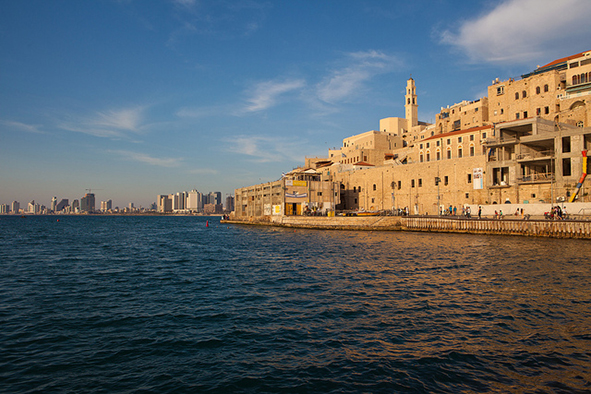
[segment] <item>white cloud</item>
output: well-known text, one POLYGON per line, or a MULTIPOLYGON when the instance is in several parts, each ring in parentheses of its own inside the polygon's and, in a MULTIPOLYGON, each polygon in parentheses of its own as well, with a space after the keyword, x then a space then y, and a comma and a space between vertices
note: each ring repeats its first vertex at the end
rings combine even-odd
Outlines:
POLYGON ((464 21, 456 32, 446 31, 442 33, 442 42, 456 47, 467 54, 473 62, 516 63, 523 63, 546 58, 561 53, 563 57, 572 54, 563 51, 583 51, 589 49, 588 39, 591 35, 591 0, 508 0, 503 2, 489 12, 477 18, 464 21))
POLYGON ((400 59, 383 53, 372 50, 365 52, 357 52, 348 54, 347 58, 349 64, 333 71, 328 77, 317 86, 317 94, 319 98, 325 102, 332 103, 340 101, 344 101, 358 94, 364 88, 365 84, 375 76, 393 71, 396 67, 401 65, 400 59))
POLYGON ((303 88, 306 83, 302 80, 298 79, 298 80, 272 81, 261 82, 252 88, 253 92, 252 96, 246 100, 248 103, 244 109, 247 112, 255 112, 265 110, 277 104, 279 100, 280 96, 284 95, 289 92, 303 88))
POLYGON ((165 167, 178 167, 183 159, 177 158, 161 158, 153 157, 143 153, 136 152, 124 150, 110 150, 109 153, 117 154, 123 158, 126 159, 139 162, 156 166, 165 167))
POLYGON ((83 133, 99 137, 112 138, 117 139, 127 137, 129 133, 138 134, 144 126, 142 124, 144 107, 130 108, 100 112, 84 117, 74 117, 67 121, 62 122, 59 127, 65 130, 83 133))
POLYGON ((190 174, 203 175, 215 175, 219 173, 219 171, 215 169, 205 168, 195 168, 195 169, 188 170, 190 174))
POLYGON ((30 133, 41 134, 45 134, 45 132, 41 130, 40 129, 41 125, 31 125, 20 122, 14 121, 0 121, 3 124, 9 128, 27 132, 30 133))
POLYGON ((281 138, 261 136, 239 136, 227 140, 226 144, 228 151, 235 153, 251 156, 255 162, 264 163, 273 162, 296 161, 301 161, 302 157, 296 152, 303 152, 305 147, 303 142, 281 138))

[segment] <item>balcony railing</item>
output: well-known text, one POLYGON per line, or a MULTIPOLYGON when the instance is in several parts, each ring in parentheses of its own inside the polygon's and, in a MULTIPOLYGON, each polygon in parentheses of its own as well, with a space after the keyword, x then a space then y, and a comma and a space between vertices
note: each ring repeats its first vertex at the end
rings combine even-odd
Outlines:
POLYGON ((516 143, 520 140, 515 136, 511 136, 513 137, 497 138, 491 139, 487 139, 482 143, 485 145, 496 145, 509 144, 516 143))
POLYGON ((519 183, 534 183, 539 182, 543 183, 548 182, 552 182, 554 179, 554 174, 552 173, 536 173, 525 176, 519 177, 517 179, 518 184, 519 183))
POLYGON ((554 150, 546 150, 544 151, 532 151, 527 153, 523 153, 516 155, 516 160, 530 160, 544 158, 552 158, 554 155, 554 150))

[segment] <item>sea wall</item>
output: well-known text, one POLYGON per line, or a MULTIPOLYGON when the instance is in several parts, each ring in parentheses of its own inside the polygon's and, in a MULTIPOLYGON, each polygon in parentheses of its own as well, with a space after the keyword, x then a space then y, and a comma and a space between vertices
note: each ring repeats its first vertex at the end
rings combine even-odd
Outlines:
POLYGON ((573 220, 558 221, 554 220, 492 219, 433 217, 422 217, 418 216, 404 217, 394 216, 334 217, 280 216, 282 217, 271 217, 241 221, 229 220, 224 223, 251 224, 268 225, 295 228, 344 230, 385 231, 406 231, 441 232, 479 234, 512 235, 559 238, 591 239, 591 221, 573 220))

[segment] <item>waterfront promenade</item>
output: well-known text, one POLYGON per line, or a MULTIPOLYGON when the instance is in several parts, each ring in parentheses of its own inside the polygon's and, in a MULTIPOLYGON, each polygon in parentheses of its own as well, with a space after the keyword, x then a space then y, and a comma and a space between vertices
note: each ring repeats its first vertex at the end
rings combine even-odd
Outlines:
POLYGON ((418 216, 388 216, 348 217, 344 216, 330 217, 283 216, 256 218, 249 220, 224 220, 223 223, 278 226, 282 227, 335 230, 392 231, 446 232, 453 233, 507 235, 560 238, 591 239, 591 221, 581 220, 550 220, 533 218, 529 220, 517 219, 500 219, 452 217, 418 216))

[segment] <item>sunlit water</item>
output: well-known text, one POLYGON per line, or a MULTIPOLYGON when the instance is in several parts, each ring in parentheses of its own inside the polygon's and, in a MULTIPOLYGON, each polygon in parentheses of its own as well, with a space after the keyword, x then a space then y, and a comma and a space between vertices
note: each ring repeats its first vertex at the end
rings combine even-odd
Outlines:
POLYGON ((371 393, 414 392, 591 392, 591 243, 586 241, 490 236, 386 232, 313 231, 219 224, 218 218, 180 217, 1 217, 0 225, 0 392, 140 392, 144 393, 221 392, 371 393))

